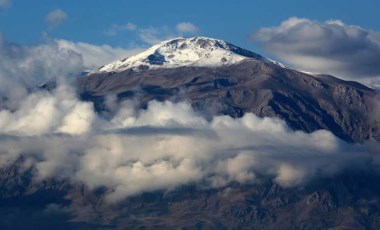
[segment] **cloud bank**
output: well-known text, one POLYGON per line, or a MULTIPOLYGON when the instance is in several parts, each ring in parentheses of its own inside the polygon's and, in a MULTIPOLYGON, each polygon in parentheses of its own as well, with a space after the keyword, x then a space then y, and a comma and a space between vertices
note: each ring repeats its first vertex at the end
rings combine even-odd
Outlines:
POLYGON ((373 82, 379 81, 380 69, 378 62, 380 58, 380 33, 362 28, 358 26, 348 25, 339 20, 332 20, 321 22, 303 18, 290 18, 282 22, 279 26, 267 28, 263 28, 252 34, 253 40, 258 41, 265 49, 278 57, 283 61, 297 68, 312 72, 332 74, 345 79, 354 80, 365 83, 369 85, 373 82))
POLYGON ((260 118, 252 114, 247 114, 237 120, 227 116, 216 116, 209 122, 194 111, 189 103, 183 102, 179 103, 151 101, 145 110, 136 109, 134 102, 125 101, 116 109, 111 117, 106 119, 96 114, 91 103, 78 100, 73 92, 61 85, 55 92, 38 92, 30 94, 16 111, 2 110, 0 114, 0 165, 4 167, 13 163, 22 156, 23 160, 22 168, 26 169, 31 167, 35 169, 34 179, 39 180, 53 178, 68 179, 75 183, 83 183, 91 188, 105 187, 107 191, 107 201, 116 202, 126 197, 150 191, 174 189, 179 186, 195 183, 214 188, 224 187, 233 182, 248 184, 256 182, 257 175, 272 177, 275 183, 285 187, 296 186, 320 175, 331 175, 347 168, 365 167, 368 161, 373 161, 376 156, 369 155, 365 146, 348 144, 335 137, 332 133, 322 130, 310 134, 292 131, 283 121, 273 118, 260 118))

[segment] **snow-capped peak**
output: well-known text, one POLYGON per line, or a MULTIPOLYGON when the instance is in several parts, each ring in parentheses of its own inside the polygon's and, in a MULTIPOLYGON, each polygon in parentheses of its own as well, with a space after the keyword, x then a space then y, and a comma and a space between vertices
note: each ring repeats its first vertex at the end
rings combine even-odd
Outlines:
POLYGON ((128 69, 132 69, 135 71, 140 71, 149 69, 164 68, 175 68, 185 66, 195 66, 214 67, 234 64, 246 59, 255 59, 270 62, 274 62, 255 53, 241 48, 221 40, 204 37, 194 37, 192 38, 177 38, 165 41, 153 46, 145 51, 134 56, 108 64, 98 69, 99 72, 120 72, 128 69))

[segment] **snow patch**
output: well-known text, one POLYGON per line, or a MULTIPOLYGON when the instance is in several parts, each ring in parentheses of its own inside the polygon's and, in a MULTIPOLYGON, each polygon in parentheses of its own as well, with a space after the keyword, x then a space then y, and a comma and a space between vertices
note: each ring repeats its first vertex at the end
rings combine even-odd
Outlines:
POLYGON ((210 67, 216 67, 236 64, 247 59, 254 59, 263 61, 273 63, 285 68, 282 64, 265 58, 253 52, 243 49, 221 40, 202 37, 195 37, 193 38, 177 38, 165 41, 155 45, 143 52, 134 56, 108 64, 98 69, 98 72, 120 72, 129 69, 136 71, 140 71, 149 69, 166 68, 175 68, 187 66, 210 67))

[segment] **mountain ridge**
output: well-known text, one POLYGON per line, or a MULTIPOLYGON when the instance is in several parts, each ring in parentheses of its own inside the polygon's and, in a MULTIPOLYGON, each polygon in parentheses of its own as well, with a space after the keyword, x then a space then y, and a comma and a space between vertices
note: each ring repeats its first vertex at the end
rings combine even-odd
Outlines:
POLYGON ((179 38, 170 39, 159 43, 136 55, 120 60, 111 63, 101 67, 96 72, 119 72, 131 69, 135 71, 141 71, 149 69, 164 68, 175 68, 187 66, 210 67, 217 67, 235 64, 248 59, 252 59, 275 63, 283 67, 283 65, 253 52, 239 47, 222 40, 205 37, 195 37, 189 38, 177 37, 179 38))

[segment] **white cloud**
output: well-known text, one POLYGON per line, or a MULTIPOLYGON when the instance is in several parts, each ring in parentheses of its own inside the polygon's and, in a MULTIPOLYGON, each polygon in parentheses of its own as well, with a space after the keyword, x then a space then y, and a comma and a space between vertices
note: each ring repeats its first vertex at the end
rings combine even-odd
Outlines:
POLYGON ((19 108, 14 112, 7 110, 0 110, 0 132, 14 135, 31 136, 40 135, 50 133, 81 134, 88 133, 95 118, 95 112, 93 111, 92 104, 90 103, 78 101, 72 89, 65 87, 58 87, 53 94, 44 91, 31 94, 22 101, 19 108))
POLYGON ((98 68, 103 65, 108 64, 114 61, 122 59, 134 55, 144 50, 141 48, 132 48, 128 49, 117 47, 112 47, 106 44, 102 45, 95 45, 83 42, 74 42, 60 39, 55 41, 60 48, 74 51, 82 56, 83 60, 84 67, 88 70, 93 70, 98 68))
POLYGON ((50 29, 54 28, 61 24, 62 23, 69 18, 66 12, 61 9, 57 9, 50 12, 49 12, 45 18, 45 20, 48 24, 50 29))
POLYGON ((181 33, 190 34, 195 34, 199 32, 199 28, 193 24, 189 22, 180 22, 182 23, 178 23, 176 26, 177 31, 181 33))
POLYGON ((27 96, 29 89, 44 84, 49 81, 58 78, 70 76, 78 76, 84 71, 91 71, 96 69, 103 65, 119 59, 125 58, 143 50, 138 48, 125 49, 117 47, 112 47, 108 45, 96 45, 80 42, 74 42, 60 39, 56 40, 48 39, 46 43, 32 46, 24 46, 8 42, 0 33, 0 95, 8 99, 0 98, 0 108, 4 106, 11 108, 15 106, 27 96))
POLYGON ((105 33, 106 35, 111 36, 115 36, 122 32, 126 31, 133 32, 137 36, 139 40, 150 45, 154 45, 159 43, 164 40, 170 39, 175 37, 182 36, 185 34, 189 35, 198 34, 201 30, 196 26, 189 22, 182 22, 177 24, 175 28, 173 28, 166 26, 150 26, 144 27, 138 26, 130 22, 129 23, 122 25, 115 24, 110 27, 105 33))
POLYGON ((92 188, 104 186, 108 189, 107 198, 111 202, 148 191, 173 189, 179 186, 194 182, 213 187, 227 186, 230 182, 255 183, 257 174, 271 176, 276 183, 286 187, 298 185, 320 175, 329 175, 346 168, 364 164, 373 156, 366 154, 366 147, 344 143, 327 131, 318 131, 311 134, 291 131, 283 121, 273 118, 260 118, 252 114, 247 114, 241 118, 236 119, 226 116, 217 116, 210 122, 195 113, 187 103, 158 102, 154 101, 150 102, 146 110, 137 110, 128 103, 122 104, 114 117, 106 120, 96 116, 91 105, 75 99, 64 86, 62 92, 31 94, 16 111, 2 111, 0 117, 0 129, 3 134, 13 138, 0 138, 0 165, 10 164, 22 154, 29 166, 34 165, 37 169, 35 179, 43 179, 53 177, 70 179, 74 182, 81 182, 92 188), (70 135, 58 134, 60 132, 70 135))
POLYGON ((147 28, 143 28, 139 30, 138 35, 141 40, 151 45, 154 45, 159 43, 163 40, 169 37, 167 36, 168 32, 168 29, 165 27, 161 28, 149 27, 147 28))
POLYGON ((196 34, 200 32, 199 28, 192 24, 188 22, 181 22, 183 23, 178 23, 175 28, 173 28, 166 26, 161 26, 157 27, 151 26, 147 27, 143 27, 136 30, 137 35, 141 41, 142 41, 151 45, 154 45, 159 43, 164 40, 170 39, 175 37, 182 36, 185 34, 191 35, 192 34, 196 34))
POLYGON ((137 25, 134 24, 130 22, 127 22, 129 23, 123 25, 119 25, 115 24, 111 26, 111 28, 106 31, 106 35, 110 36, 114 36, 118 34, 119 32, 126 31, 135 31, 137 29, 137 25))
POLYGON ((378 62, 380 58, 380 33, 362 28, 358 26, 348 25, 339 20, 329 20, 325 22, 320 22, 302 18, 290 18, 276 27, 265 28, 261 29, 252 35, 254 40, 259 41, 265 49, 279 57, 282 61, 302 70, 319 73, 323 73, 332 74, 345 79, 359 81, 368 85, 373 81, 379 81, 380 69, 378 62))
POLYGON ((0 96, 7 98, 4 103, 12 107, 16 101, 22 101, 25 96, 27 95, 30 88, 41 85, 52 79, 79 73, 83 70, 83 60, 80 54, 70 49, 63 49, 58 46, 56 42, 49 42, 45 44, 30 46, 23 46, 7 42, 4 38, 0 36, 0 96))

